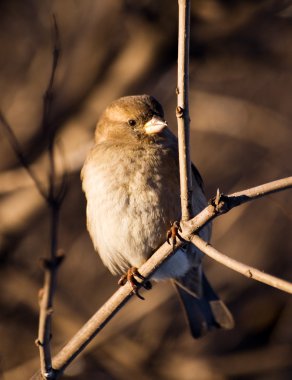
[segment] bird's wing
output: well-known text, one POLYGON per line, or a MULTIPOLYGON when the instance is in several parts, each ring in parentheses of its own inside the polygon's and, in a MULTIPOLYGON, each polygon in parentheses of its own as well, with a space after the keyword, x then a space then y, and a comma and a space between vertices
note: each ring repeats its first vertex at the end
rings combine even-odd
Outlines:
POLYGON ((191 165, 192 173, 196 181, 201 189, 202 189, 202 190, 204 194, 204 183, 201 175, 199 171, 193 163, 191 163, 191 165))

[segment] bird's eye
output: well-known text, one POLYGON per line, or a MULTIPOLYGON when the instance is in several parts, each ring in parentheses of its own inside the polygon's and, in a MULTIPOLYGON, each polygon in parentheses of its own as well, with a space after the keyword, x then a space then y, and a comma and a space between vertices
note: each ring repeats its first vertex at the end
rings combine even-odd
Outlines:
POLYGON ((129 121, 128 119, 128 124, 132 127, 136 125, 136 121, 132 119, 130 119, 129 121))

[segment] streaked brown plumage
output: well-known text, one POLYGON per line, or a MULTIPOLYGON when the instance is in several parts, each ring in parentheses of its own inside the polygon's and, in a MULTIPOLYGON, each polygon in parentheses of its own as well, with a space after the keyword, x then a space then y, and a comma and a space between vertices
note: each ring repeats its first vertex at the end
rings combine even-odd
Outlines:
MULTIPOLYGON (((152 96, 142 95, 121 98, 109 105, 104 112, 97 125, 95 137, 95 145, 88 155, 82 171, 83 188, 87 199, 87 226, 94 245, 103 262, 113 274, 125 273, 130 267, 140 267, 165 240, 166 232, 173 221, 180 220, 180 198, 177 139, 166 126, 161 105, 152 96)), ((201 266, 202 253, 190 244, 187 248, 181 249, 157 270, 153 276, 154 280, 173 279, 186 310, 192 333, 196 337, 203 335, 213 327, 231 328, 233 324, 232 316, 222 301, 219 300, 202 273, 201 266)), ((202 187, 202 180, 197 170, 193 165, 193 206, 196 214, 205 207, 206 202, 202 187)), ((200 235, 206 240, 210 239, 211 226, 209 225, 201 230, 200 235)))

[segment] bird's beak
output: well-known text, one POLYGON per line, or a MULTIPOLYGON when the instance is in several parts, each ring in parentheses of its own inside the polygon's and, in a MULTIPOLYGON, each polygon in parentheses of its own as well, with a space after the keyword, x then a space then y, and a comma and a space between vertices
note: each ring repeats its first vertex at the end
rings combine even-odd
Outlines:
POLYGON ((144 126, 145 133, 149 135, 156 134, 160 132, 166 127, 167 127, 167 122, 163 120, 156 116, 153 116, 144 126))

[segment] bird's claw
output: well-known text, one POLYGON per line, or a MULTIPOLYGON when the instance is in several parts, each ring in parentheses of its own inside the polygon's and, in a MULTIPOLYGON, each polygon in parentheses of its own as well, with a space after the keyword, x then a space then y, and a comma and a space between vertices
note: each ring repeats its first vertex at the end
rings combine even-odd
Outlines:
POLYGON ((167 232, 167 237, 166 239, 168 244, 173 246, 173 251, 175 247, 177 242, 177 238, 181 241, 185 241, 179 232, 182 232, 182 230, 178 221, 174 221, 171 225, 170 229, 167 232))
POLYGON ((151 282, 147 280, 148 281, 145 281, 145 277, 141 275, 136 267, 133 267, 129 268, 126 274, 122 275, 118 282, 118 285, 122 286, 126 284, 126 282, 129 282, 135 295, 142 300, 146 299, 144 297, 140 295, 139 291, 139 287, 141 286, 145 288, 146 290, 150 290, 152 287, 151 282), (142 283, 138 282, 135 277, 135 276, 139 278, 145 282, 142 283))

